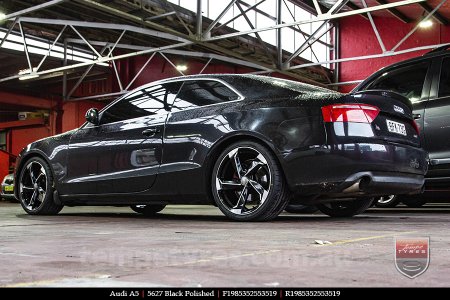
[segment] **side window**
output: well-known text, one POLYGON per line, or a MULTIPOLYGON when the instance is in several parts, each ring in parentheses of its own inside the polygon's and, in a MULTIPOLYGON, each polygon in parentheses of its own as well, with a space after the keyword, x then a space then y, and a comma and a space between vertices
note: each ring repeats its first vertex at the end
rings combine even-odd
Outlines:
POLYGON ((439 90, 438 97, 445 97, 450 96, 450 58, 445 58, 442 64, 441 71, 441 75, 439 85, 439 90))
POLYGON ((388 90, 396 92, 408 98, 412 103, 420 100, 429 64, 428 62, 423 62, 425 63, 416 64, 412 66, 404 67, 384 74, 376 79, 365 88, 365 90, 388 90))
POLYGON ((177 82, 159 85, 156 85, 144 88, 130 94, 124 96, 123 98, 103 112, 101 118, 101 124, 105 124, 136 118, 157 114, 167 113, 169 109, 169 103, 173 102, 182 83, 177 82))
POLYGON ((189 108, 193 108, 207 105, 216 104, 239 99, 239 95, 229 88, 220 82, 211 80, 196 80, 194 81, 185 81, 178 96, 172 106, 172 111, 175 112, 189 108))

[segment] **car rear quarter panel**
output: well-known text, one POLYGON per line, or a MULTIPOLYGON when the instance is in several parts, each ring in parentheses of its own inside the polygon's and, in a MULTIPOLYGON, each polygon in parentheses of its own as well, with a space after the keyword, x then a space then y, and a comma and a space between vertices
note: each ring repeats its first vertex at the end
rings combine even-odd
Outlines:
POLYGON ((195 195, 208 194, 205 188, 209 183, 211 168, 216 161, 216 156, 224 150, 230 139, 235 140, 256 139, 271 149, 280 162, 284 170, 289 170, 288 166, 290 158, 292 152, 301 153, 314 152, 316 147, 325 143, 326 138, 320 110, 321 104, 313 105, 308 105, 297 99, 280 99, 278 100, 252 100, 238 101, 172 113, 169 117, 165 128, 163 162, 161 166, 154 192, 165 190, 177 195, 195 195))

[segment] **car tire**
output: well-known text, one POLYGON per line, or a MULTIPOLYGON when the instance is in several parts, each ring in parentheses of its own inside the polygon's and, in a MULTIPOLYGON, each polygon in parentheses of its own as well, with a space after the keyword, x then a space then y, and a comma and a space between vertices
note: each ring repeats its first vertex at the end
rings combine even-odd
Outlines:
POLYGON ((409 198, 402 201, 402 203, 411 208, 419 208, 423 206, 423 205, 427 203, 427 200, 424 198, 416 197, 412 197, 414 198, 409 198))
POLYGON ((20 202, 24 210, 31 215, 56 215, 62 210, 63 206, 55 203, 53 198, 54 186, 54 182, 52 170, 46 161, 39 157, 32 157, 25 162, 20 170, 17 184, 18 190, 17 194, 20 202))
POLYGON ((310 214, 314 213, 319 209, 315 206, 308 205, 294 204, 288 204, 285 209, 286 212, 297 214, 310 214))
POLYGON ((395 207, 399 204, 400 200, 397 195, 384 195, 386 196, 376 197, 375 200, 375 206, 381 208, 391 208, 395 207))
POLYGON ((251 141, 241 141, 232 144, 222 151, 218 157, 211 173, 211 188, 213 197, 217 205, 224 215, 233 220, 240 221, 266 221, 274 219, 284 210, 290 199, 291 194, 288 188, 281 168, 276 158, 269 149, 258 143, 251 141))
POLYGON ((154 204, 152 205, 133 205, 129 207, 135 212, 147 216, 153 216, 164 209, 167 206, 163 204, 154 204))
POLYGON ((366 197, 364 198, 358 198, 354 200, 348 201, 340 201, 332 202, 325 204, 318 204, 317 206, 319 210, 323 213, 332 217, 351 217, 358 214, 362 213, 366 210, 373 204, 374 198, 370 197, 366 197))

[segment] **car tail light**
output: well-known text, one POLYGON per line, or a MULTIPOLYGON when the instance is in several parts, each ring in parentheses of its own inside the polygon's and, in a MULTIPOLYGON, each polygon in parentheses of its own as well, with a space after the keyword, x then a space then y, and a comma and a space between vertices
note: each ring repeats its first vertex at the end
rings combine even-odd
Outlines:
POLYGON ((374 119, 378 116, 380 110, 376 107, 371 105, 363 104, 335 104, 322 107, 322 113, 324 122, 345 122, 368 123, 372 123, 374 119))

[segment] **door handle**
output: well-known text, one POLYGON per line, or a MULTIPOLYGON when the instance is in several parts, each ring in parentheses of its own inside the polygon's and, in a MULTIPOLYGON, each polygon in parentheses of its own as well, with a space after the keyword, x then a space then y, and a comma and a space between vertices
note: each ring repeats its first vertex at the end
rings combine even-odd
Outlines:
POLYGON ((152 137, 156 134, 160 132, 160 129, 158 128, 148 128, 150 129, 146 129, 143 131, 142 132, 143 135, 148 137, 152 137))
POLYGON ((413 114, 413 118, 416 120, 421 118, 421 114, 413 114))

